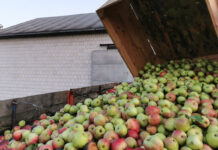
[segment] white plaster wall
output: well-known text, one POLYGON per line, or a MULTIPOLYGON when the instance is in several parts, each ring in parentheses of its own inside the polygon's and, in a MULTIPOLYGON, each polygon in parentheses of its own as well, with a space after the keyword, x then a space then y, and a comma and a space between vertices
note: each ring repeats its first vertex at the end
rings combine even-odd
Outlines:
POLYGON ((34 38, 0 39, 0 100, 2 100, 33 95, 58 91, 67 90, 71 88, 83 87, 91 85, 91 52, 97 50, 105 50, 105 47, 100 47, 99 44, 105 44, 112 43, 110 38, 107 34, 103 33, 101 34, 73 35, 71 36, 42 37, 34 38))

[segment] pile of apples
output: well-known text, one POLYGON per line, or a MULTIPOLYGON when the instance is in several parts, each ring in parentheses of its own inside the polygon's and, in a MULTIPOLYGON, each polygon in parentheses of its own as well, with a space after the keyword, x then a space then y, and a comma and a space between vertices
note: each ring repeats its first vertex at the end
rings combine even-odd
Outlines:
POLYGON ((53 116, 41 115, 39 120, 34 121, 33 126, 25 125, 25 121, 20 121, 19 125, 10 130, 5 131, 4 135, 0 139, 10 140, 8 148, 16 150, 47 150, 60 149, 69 150, 88 149, 93 150, 97 149, 102 150, 193 150, 207 150, 218 149, 218 75, 218 62, 214 61, 199 59, 194 60, 184 59, 178 62, 173 61, 163 64, 154 65, 147 63, 139 73, 140 77, 134 78, 134 82, 130 83, 124 82, 103 94, 93 99, 89 98, 85 99, 84 103, 78 103, 72 106, 68 104, 53 116))

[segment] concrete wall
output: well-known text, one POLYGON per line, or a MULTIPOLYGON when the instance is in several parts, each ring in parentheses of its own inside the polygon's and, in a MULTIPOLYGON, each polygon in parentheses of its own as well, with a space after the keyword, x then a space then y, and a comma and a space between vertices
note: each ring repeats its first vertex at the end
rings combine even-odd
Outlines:
POLYGON ((0 100, 2 100, 33 95, 66 90, 73 88, 83 87, 91 85, 91 53, 94 51, 106 50, 106 47, 100 47, 99 44, 111 44, 112 42, 109 36, 105 32, 100 34, 93 34, 65 36, 46 37, 30 38, 8 39, 1 39, 0 42, 0 100))

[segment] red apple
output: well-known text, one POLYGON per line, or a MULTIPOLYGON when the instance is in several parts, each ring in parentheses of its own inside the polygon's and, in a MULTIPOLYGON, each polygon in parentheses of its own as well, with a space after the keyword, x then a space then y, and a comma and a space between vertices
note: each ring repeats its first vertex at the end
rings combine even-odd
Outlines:
POLYGON ((108 131, 104 134, 104 138, 110 141, 111 142, 115 140, 119 139, 119 138, 118 134, 114 131, 108 131))
POLYGON ((167 73, 163 71, 160 73, 160 77, 165 77, 163 76, 167 73))
POLYGON ((47 115, 45 114, 41 114, 40 116, 40 120, 47 119, 47 115))
POLYGON ((17 141, 19 141, 22 137, 22 131, 20 130, 16 130, 13 134, 13 139, 17 141))
POLYGON ((26 143, 24 142, 20 142, 17 146, 16 150, 25 150, 26 146, 26 143))
POLYGON ((127 93, 128 99, 132 99, 134 96, 134 94, 130 92, 127 93))
POLYGON ((149 125, 146 127, 146 131, 151 134, 153 135, 154 134, 157 132, 157 127, 155 126, 149 125))
POLYGON ((136 139, 138 139, 139 136, 137 131, 133 130, 128 130, 128 137, 132 137, 136 139))
POLYGON ((213 109, 203 108, 201 111, 202 114, 208 117, 215 117, 216 119, 217 115, 217 114, 215 110, 213 109))
POLYGON ((174 102, 176 99, 176 95, 174 93, 170 92, 166 94, 166 97, 169 101, 174 102))
POLYGON ((126 147, 127 149, 127 144, 124 139, 117 139, 113 141, 111 145, 111 150, 125 150, 126 147))
POLYGON ((27 125, 22 128, 22 129, 31 130, 32 126, 31 125, 27 125))
POLYGON ((51 123, 50 129, 53 131, 58 129, 58 128, 57 124, 53 123, 52 125, 51 123))
POLYGON ((160 114, 160 109, 156 106, 147 106, 145 111, 146 111, 147 116, 148 115, 155 114, 155 113, 160 114))
POLYGON ((64 145, 64 140, 62 138, 58 137, 58 138, 53 139, 52 144, 53 148, 58 149, 63 147, 64 145))
POLYGON ((103 150, 109 150, 110 148, 110 141, 106 139, 100 139, 97 144, 98 149, 103 150))
POLYGON ((141 131, 140 130, 140 125, 138 121, 134 118, 131 118, 127 120, 126 125, 129 131, 130 130, 135 130, 137 132, 141 131))
POLYGON ((59 134, 61 134, 66 130, 68 129, 66 127, 62 127, 64 128, 59 129, 59 134))
POLYGON ((145 150, 143 148, 137 147, 139 148, 135 148, 132 150, 145 150))
POLYGON ((50 145, 44 145, 40 147, 39 150, 53 150, 53 147, 50 145))
POLYGON ((138 146, 142 146, 143 144, 143 140, 141 139, 137 139, 137 142, 138 146))
POLYGON ((26 138, 25 141, 27 145, 29 145, 37 143, 38 141, 39 136, 35 133, 29 133, 26 138))
POLYGON ((153 114, 149 115, 148 121, 150 125, 159 125, 161 122, 161 118, 159 114, 153 114))
POLYGON ((183 145, 185 142, 187 138, 187 136, 185 132, 181 130, 174 130, 172 134, 172 137, 177 140, 177 142, 180 144, 178 145, 183 145))
POLYGON ((49 120, 50 122, 50 124, 54 124, 56 122, 53 120, 49 120))
POLYGON ((32 123, 35 125, 37 125, 39 122, 39 120, 36 120, 32 123))
POLYGON ((98 114, 99 113, 94 111, 90 113, 89 117, 89 121, 92 123, 94 123, 94 119, 98 114))
POLYGON ((202 150, 213 150, 209 145, 203 144, 203 146, 202 150))
POLYGON ((1 142, 6 138, 4 136, 0 136, 0 142, 1 142))
POLYGON ((128 147, 126 148, 124 149, 126 150, 133 150, 133 148, 128 147))
POLYGON ((14 131, 20 130, 20 127, 18 126, 14 126, 13 128, 13 132, 14 131))

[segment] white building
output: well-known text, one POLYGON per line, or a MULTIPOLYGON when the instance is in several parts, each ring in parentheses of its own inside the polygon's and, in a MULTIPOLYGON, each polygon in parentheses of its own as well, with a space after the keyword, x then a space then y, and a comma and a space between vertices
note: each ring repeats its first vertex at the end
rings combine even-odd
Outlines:
POLYGON ((95 13, 88 14, 64 16, 56 17, 40 18, 32 20, 7 28, 0 30, 0 100, 22 97, 58 91, 69 90, 67 89, 89 86, 99 84, 132 80, 132 76, 115 47, 111 39, 105 30, 99 19, 95 13))

